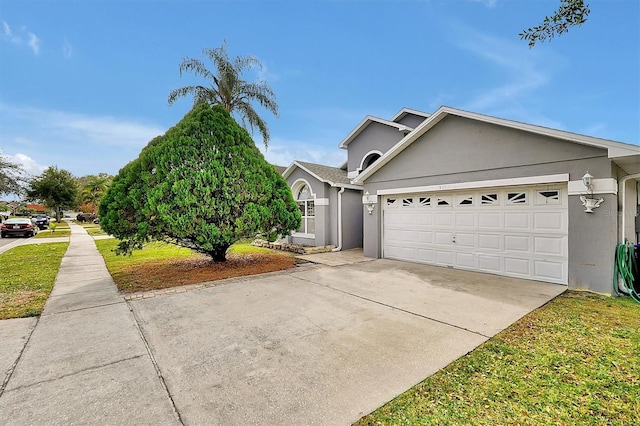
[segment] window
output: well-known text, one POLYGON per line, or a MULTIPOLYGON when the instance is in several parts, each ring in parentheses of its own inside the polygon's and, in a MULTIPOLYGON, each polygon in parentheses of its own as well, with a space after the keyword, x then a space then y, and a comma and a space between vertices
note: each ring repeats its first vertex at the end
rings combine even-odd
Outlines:
POLYGON ((395 204, 396 200, 396 198, 388 198, 387 201, 387 205, 390 206, 395 204))
POLYGON ((403 198, 402 202, 402 206, 404 207, 408 207, 413 206, 413 198, 403 198))
POLYGON ((538 190, 536 197, 536 204, 560 204, 560 190, 538 190))
POLYGON ((498 203, 498 194, 496 193, 490 193, 488 194, 482 194, 481 197, 481 204, 484 205, 497 205, 498 203))
POLYGON ((526 204, 527 202, 526 192, 509 192, 507 195, 507 204, 526 204))
POLYGON ((379 153, 374 153, 369 155, 369 156, 365 158, 362 164, 362 170, 365 170, 377 160, 381 157, 379 153))
POLYGON ((464 206, 473 205, 473 196, 462 196, 464 197, 460 197, 459 200, 458 205, 460 206, 464 206))
POLYGON ((307 234, 315 234, 315 208, 314 201, 311 195, 311 191, 307 185, 305 185, 298 191, 296 199, 302 216, 302 222, 297 232, 307 234))
POLYGON ((450 206, 451 204, 451 202, 450 197, 447 196, 437 197, 437 206, 450 206))
POLYGON ((423 206, 430 206, 431 204, 431 198, 429 197, 420 197, 419 200, 420 205, 423 206))

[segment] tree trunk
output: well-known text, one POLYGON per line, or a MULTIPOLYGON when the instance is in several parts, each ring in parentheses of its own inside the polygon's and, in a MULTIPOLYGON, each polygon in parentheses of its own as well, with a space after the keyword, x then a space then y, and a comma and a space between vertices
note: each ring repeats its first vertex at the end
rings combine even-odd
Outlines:
POLYGON ((217 246, 211 251, 207 252, 207 253, 214 261, 215 262, 224 262, 228 259, 226 259, 226 255, 227 249, 231 246, 229 245, 220 245, 222 246, 217 246))

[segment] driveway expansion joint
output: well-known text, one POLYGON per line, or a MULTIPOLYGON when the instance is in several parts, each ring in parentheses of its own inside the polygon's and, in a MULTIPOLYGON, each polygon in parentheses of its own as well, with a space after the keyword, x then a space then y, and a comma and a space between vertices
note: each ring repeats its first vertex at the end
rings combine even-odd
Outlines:
POLYGON ((12 392, 17 391, 23 389, 30 388, 41 384, 54 382, 58 380, 84 373, 89 371, 93 371, 97 370, 114 365, 124 362, 141 358, 145 356, 144 354, 134 356, 117 360, 107 363, 90 367, 52 378, 36 382, 10 389, 8 392, 12 392))
POLYGON ((1 398, 15 370, 30 340, 32 335, 36 328, 41 317, 38 317, 35 323, 31 329, 19 354, 15 361, 10 368, 6 374, 1 386, 0 387, 0 398, 1 398))
POLYGON ((432 321, 467 332, 489 339, 492 337, 479 332, 444 321, 398 307, 355 294, 350 292, 326 285, 317 283, 311 280, 296 276, 295 278, 308 283, 330 289, 370 302, 396 310, 415 316, 432 321))

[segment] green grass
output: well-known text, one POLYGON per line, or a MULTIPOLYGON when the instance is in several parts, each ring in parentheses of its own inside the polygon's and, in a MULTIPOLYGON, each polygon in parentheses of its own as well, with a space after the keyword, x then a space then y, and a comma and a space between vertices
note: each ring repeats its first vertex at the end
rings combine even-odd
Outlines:
POLYGON ((0 306, 0 319, 17 318, 23 317, 36 316, 40 314, 53 286, 62 259, 69 243, 51 243, 19 246, 0 254, 0 306))
POLYGON ((110 272, 117 271, 123 267, 155 260, 177 258, 196 257, 198 254, 189 249, 183 248, 170 244, 158 242, 149 243, 141 250, 136 250, 130 255, 123 255, 117 256, 114 251, 118 243, 118 239, 114 239, 94 240, 97 247, 104 258, 110 272))
POLYGON ((54 231, 50 229, 40 230, 36 236, 34 237, 37 238, 51 238, 64 237, 68 237, 72 234, 69 228, 64 228, 58 227, 54 231))
POLYGON ((586 293, 568 292, 524 318, 476 349, 359 421, 355 425, 472 425, 476 424, 517 425, 623 425, 640 424, 640 306, 628 299, 602 297, 586 293))

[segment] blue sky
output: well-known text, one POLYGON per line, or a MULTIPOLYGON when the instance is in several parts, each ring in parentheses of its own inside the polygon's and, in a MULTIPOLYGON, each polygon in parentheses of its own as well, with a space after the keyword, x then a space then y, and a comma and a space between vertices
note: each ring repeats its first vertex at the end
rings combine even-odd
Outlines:
MULTIPOLYGON (((443 105, 633 144, 640 144, 640 2, 636 0, 589 0, 592 12, 587 23, 563 36, 530 49, 517 35, 522 29, 535 25, 558 8, 559 0, 297 0, 228 1, 118 0, 52 1, 0 0, 0 150, 34 175, 53 164, 78 176, 103 172, 113 174, 138 155, 143 145, 178 122, 191 107, 191 98, 167 106, 167 95, 174 88, 203 81, 179 74, 178 67, 183 57, 202 57, 202 48, 219 46, 226 39, 230 55, 254 55, 265 65, 261 73, 246 76, 265 78, 275 91, 280 109, 279 119, 264 113, 272 135, 266 159, 284 166, 296 159, 338 166, 347 156, 337 145, 368 114, 388 119, 403 107, 431 112, 443 105)), ((262 147, 258 133, 254 139, 262 147)))

